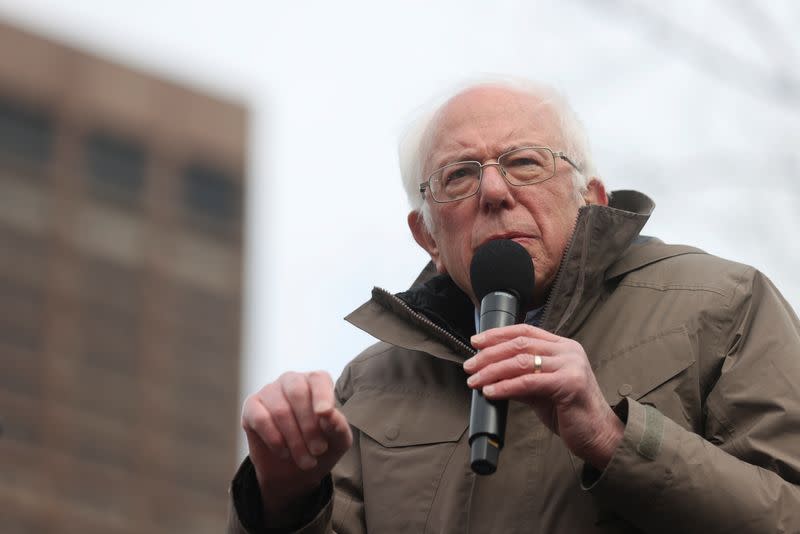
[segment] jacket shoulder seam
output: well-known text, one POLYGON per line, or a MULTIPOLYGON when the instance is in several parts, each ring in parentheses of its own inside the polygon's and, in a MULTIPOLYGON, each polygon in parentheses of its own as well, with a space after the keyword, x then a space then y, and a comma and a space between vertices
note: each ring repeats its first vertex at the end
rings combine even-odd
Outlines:
POLYGON ((351 361, 348 365, 348 367, 353 367, 358 366, 369 361, 374 358, 382 355, 392 350, 397 348, 397 347, 388 343, 380 341, 379 344, 385 344, 385 347, 383 349, 376 352, 366 353, 376 347, 376 345, 371 346, 351 361))
POLYGON ((371 360, 375 357, 382 355, 396 347, 384 342, 378 342, 365 349, 345 366, 339 378, 336 382, 335 393, 340 404, 344 404, 352 395, 343 395, 342 390, 347 389, 354 393, 356 386, 356 380, 353 376, 352 369, 371 360), (375 350, 380 343, 386 346, 383 349, 376 352, 370 352, 375 350))
POLYGON ((720 288, 697 284, 661 283, 642 281, 624 280, 618 285, 629 287, 636 287, 661 291, 671 291, 675 290, 682 291, 697 291, 713 293, 723 297, 728 297, 728 292, 720 288))
MULTIPOLYGON (((736 428, 724 412, 720 413, 714 408, 714 403, 706 402, 707 409, 708 413, 716 419, 725 430, 732 445, 735 449, 739 448, 736 438, 736 428)), ((759 271, 751 266, 744 266, 740 273, 740 277, 729 297, 728 301, 724 303, 725 309, 730 309, 734 307, 734 299, 736 295, 749 280, 751 285, 759 271)), ((716 344, 716 355, 721 363, 728 358, 728 340, 724 336, 725 329, 722 324, 717 323, 716 344)), ((729 323, 734 324, 737 320, 735 314, 729 313, 725 315, 729 323)))

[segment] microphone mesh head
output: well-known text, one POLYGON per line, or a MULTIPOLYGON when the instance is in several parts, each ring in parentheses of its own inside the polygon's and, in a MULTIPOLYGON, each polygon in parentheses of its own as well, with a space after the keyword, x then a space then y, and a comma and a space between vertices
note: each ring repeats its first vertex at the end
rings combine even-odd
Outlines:
POLYGON ((520 310, 527 310, 532 303, 535 279, 532 259, 524 247, 512 240, 501 239, 487 242, 476 250, 471 263, 470 270, 471 282, 474 293, 479 302, 488 294, 495 291, 505 291, 515 294, 519 301, 520 310))

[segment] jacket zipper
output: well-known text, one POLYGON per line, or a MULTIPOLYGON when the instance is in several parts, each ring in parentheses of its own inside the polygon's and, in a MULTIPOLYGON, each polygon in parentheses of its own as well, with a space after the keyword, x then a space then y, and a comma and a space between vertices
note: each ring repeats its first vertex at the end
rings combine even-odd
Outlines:
POLYGON ((423 315, 415 311, 404 301, 388 291, 379 287, 375 287, 375 290, 397 303, 411 316, 417 321, 427 327, 430 332, 446 339, 454 343, 458 347, 463 349, 465 355, 471 356, 476 354, 477 350, 466 344, 461 340, 423 315))
MULTIPOLYGON (((453 342, 471 356, 477 354, 476 350, 462 341, 458 338, 423 315, 416 312, 406 303, 392 293, 380 287, 375 287, 375 289, 385 296, 397 303, 412 317, 427 327, 431 332, 447 339, 453 342)), ((563 253, 553 285, 545 303, 541 324, 546 325, 552 308, 553 296, 558 290, 563 279, 564 262, 572 247, 575 239, 575 232, 574 230, 563 253)), ((576 229, 580 215, 580 211, 575 220, 575 224, 574 228, 576 229)))
MULTIPOLYGON (((542 314, 542 318, 541 325, 546 326, 550 315, 553 299, 553 295, 556 294, 560 287, 563 277, 565 261, 573 245, 575 238, 575 234, 580 216, 580 211, 576 218, 573 232, 567 245, 562 254, 555 280, 546 300, 544 310, 542 314)), ((556 334, 555 327, 552 333, 556 334)))

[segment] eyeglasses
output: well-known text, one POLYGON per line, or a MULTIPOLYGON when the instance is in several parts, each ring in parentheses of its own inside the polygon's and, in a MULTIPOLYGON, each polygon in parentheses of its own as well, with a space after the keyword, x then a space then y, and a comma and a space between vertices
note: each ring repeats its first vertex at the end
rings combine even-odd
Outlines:
POLYGON ((562 152, 554 152, 548 147, 521 147, 498 156, 496 163, 483 164, 477 161, 465 161, 448 164, 433 172, 427 181, 418 186, 423 197, 427 189, 436 203, 446 203, 464 199, 476 194, 480 187, 484 167, 496 166, 507 183, 514 186, 525 186, 544 182, 554 177, 556 169, 556 158, 563 159, 579 172, 581 172, 576 164, 562 152))

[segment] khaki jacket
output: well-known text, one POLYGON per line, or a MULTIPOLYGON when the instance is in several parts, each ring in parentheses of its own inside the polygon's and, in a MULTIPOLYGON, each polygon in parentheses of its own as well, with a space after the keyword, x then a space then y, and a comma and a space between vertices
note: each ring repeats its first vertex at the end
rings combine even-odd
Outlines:
MULTIPOLYGON (((615 192, 611 207, 583 207, 544 312, 541 327, 582 343, 605 397, 626 423, 623 441, 604 472, 598 472, 569 453, 558 437, 547 430, 526 405, 510 402, 506 438, 496 474, 477 477, 469 468, 468 422, 470 397, 461 363, 475 351, 465 342, 470 332, 458 332, 446 316, 416 312, 403 300, 380 289, 346 319, 381 340, 351 362, 336 384, 337 399, 354 430, 354 445, 336 466, 332 476, 309 509, 302 533, 577 533, 658 532, 747 533, 800 532, 800 321, 767 278, 752 268, 717 258, 690 247, 669 245, 638 235, 653 207, 650 199, 636 192, 615 192)), ((258 500, 251 466, 246 461, 234 482, 230 532, 244 532, 258 500)))

